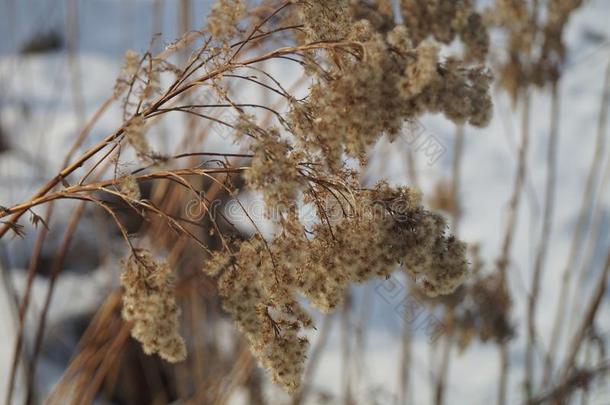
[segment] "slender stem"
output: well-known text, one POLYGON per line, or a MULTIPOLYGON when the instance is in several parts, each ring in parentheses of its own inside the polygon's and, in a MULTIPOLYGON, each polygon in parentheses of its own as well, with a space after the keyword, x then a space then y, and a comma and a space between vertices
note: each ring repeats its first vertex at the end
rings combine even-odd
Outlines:
POLYGON ((401 358, 399 374, 399 403, 403 404, 407 404, 408 400, 410 384, 410 370, 412 363, 412 335, 411 324, 407 318, 407 313, 405 310, 405 318, 403 321, 403 326, 401 344, 401 358))
MULTIPOLYGON (((530 93, 526 89, 522 98, 523 107, 521 135, 521 141, 516 173, 513 188, 513 192, 509 204, 509 213, 508 222, 503 241, 500 257, 497 262, 498 270, 500 275, 502 288, 508 290, 506 271, 508 267, 511 253, 511 249, 514 236, 516 229, 520 202, 525 182, 527 162, 527 153, 529 148, 530 104, 530 93)), ((508 355, 507 341, 500 342, 500 378, 498 388, 498 404, 502 405, 506 404, 506 397, 508 381, 508 373, 510 365, 508 355)))
MULTIPOLYGON (((148 117, 155 114, 157 110, 174 98, 216 77, 234 69, 240 66, 246 66, 285 55, 292 54, 308 50, 341 48, 350 47, 361 49, 361 44, 354 42, 327 42, 321 43, 308 44, 294 47, 285 47, 233 64, 226 64, 174 90, 169 92, 162 96, 142 113, 141 116, 148 117)), ((107 146, 120 139, 125 130, 126 122, 121 127, 90 148, 72 163, 66 167, 39 189, 31 198, 31 200, 39 199, 48 193, 71 174, 82 166, 90 159, 107 146)), ((0 239, 11 229, 11 225, 15 223, 26 211, 22 210, 17 210, 11 217, 8 222, 3 224, 0 228, 0 239)), ((6 211, 0 213, 0 217, 5 216, 6 211)), ((29 203, 24 203, 25 207, 29 203)))
POLYGON ((565 364, 563 368, 564 378, 570 374, 574 367, 576 362, 576 358, 579 352, 582 343, 587 333, 592 326, 607 288, 607 284, 610 272, 610 252, 609 250, 604 267, 600 274, 594 291, 581 323, 574 334, 567 354, 565 364))
POLYGON ((447 377, 449 372, 450 361, 451 357, 451 350, 453 343, 453 335, 450 330, 444 335, 443 342, 441 358, 441 361, 439 365, 439 372, 437 377, 434 401, 435 405, 441 405, 445 403, 445 398, 447 377))
POLYGON ((532 287, 528 297, 527 322, 527 336, 525 366, 525 379, 524 384, 527 401, 531 400, 533 393, 534 379, 534 350, 537 338, 536 321, 536 312, 540 289, 540 284, 550 238, 554 208, 557 167, 557 157, 560 105, 558 82, 553 82, 551 89, 551 100, 550 131, 547 152, 547 171, 544 208, 542 229, 538 245, 532 277, 532 287))
POLYGON ((44 336, 46 326, 46 322, 57 279, 61 271, 64 261, 66 257, 78 224, 85 207, 84 201, 78 207, 73 214, 69 222, 59 251, 53 262, 51 269, 51 277, 38 323, 39 326, 35 338, 34 349, 29 366, 28 373, 28 389, 26 403, 31 404, 34 399, 35 376, 36 364, 42 348, 42 343, 44 336))
POLYGON ((572 374, 563 379, 560 383, 548 391, 547 393, 532 399, 528 405, 559 404, 567 403, 570 394, 583 387, 582 381, 584 376, 585 381, 589 381, 596 377, 602 377, 610 372, 610 360, 605 359, 602 363, 595 367, 572 374))
MULTIPOLYGON (((103 191, 103 188, 113 185, 120 184, 127 176, 115 178, 85 185, 78 185, 67 187, 57 192, 52 193, 9 208, 0 214, 0 218, 15 213, 24 212, 36 206, 59 199, 68 198, 73 195, 84 192, 103 191)), ((160 171, 139 176, 135 176, 135 180, 140 181, 168 178, 174 175, 181 176, 206 176, 212 174, 239 173, 247 169, 239 167, 240 168, 225 168, 203 169, 181 169, 169 171, 160 171)))
POLYGON ((459 227, 461 219, 460 196, 461 167, 463 158, 465 135, 463 126, 459 125, 456 129, 456 137, 454 149, 452 173, 453 173, 451 189, 454 212, 452 212, 452 231, 454 235, 457 235, 459 231, 459 227))
POLYGON ((589 171, 582 199, 576 226, 573 234, 570 251, 562 276, 557 308, 552 329, 549 351, 545 359, 545 370, 543 376, 543 386, 549 383, 553 371, 554 361, 562 333, 561 327, 564 323, 565 312, 568 305, 567 299, 572 270, 575 266, 580 254, 583 235, 589 221, 591 202, 594 196, 595 187, 597 183, 606 145, 607 112, 610 101, 610 60, 606 68, 602 98, 598 123, 598 130, 594 154, 589 171))

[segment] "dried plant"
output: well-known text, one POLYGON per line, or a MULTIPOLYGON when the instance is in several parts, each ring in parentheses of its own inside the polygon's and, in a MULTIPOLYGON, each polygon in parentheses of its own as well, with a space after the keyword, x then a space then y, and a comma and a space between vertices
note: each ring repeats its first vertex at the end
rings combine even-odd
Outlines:
MULTIPOLYGON (((52 267, 52 280, 45 302, 50 302, 67 250, 87 204, 102 212, 116 228, 123 242, 119 292, 110 295, 84 334, 79 351, 50 396, 49 403, 89 403, 106 384, 111 392, 125 367, 110 364, 119 357, 140 353, 128 344, 130 334, 147 355, 155 354, 178 369, 197 370, 206 361, 217 367, 192 377, 195 392, 173 380, 169 388, 197 403, 225 403, 235 385, 248 386, 251 404, 264 402, 255 362, 299 404, 311 388, 309 378, 324 344, 311 349, 307 337, 315 328, 313 310, 329 315, 342 307, 345 365, 350 361, 350 285, 390 276, 398 269, 408 278, 413 296, 441 315, 444 331, 433 400, 442 405, 449 372, 449 358, 454 345, 463 353, 476 341, 497 345, 501 352, 498 403, 505 403, 508 371, 508 345, 517 333, 507 278, 519 205, 526 181, 529 134, 530 88, 550 85, 554 96, 543 229, 533 273, 533 295, 529 297, 525 392, 528 403, 541 403, 572 394, 608 371, 607 361, 596 367, 578 367, 581 349, 596 345, 595 321, 609 273, 607 264, 583 320, 572 338, 563 370, 550 390, 535 385, 536 307, 552 219, 559 117, 557 88, 565 60, 564 28, 583 1, 495 1, 493 10, 478 12, 475 0, 266 0, 250 4, 242 0, 216 0, 201 30, 188 32, 158 54, 127 51, 112 94, 88 122, 66 154, 64 167, 26 201, 0 209, 0 237, 24 234, 23 216, 40 227, 17 317, 19 327, 7 401, 12 401, 33 281, 56 201, 78 201, 52 267), (497 82, 523 109, 522 135, 507 226, 496 266, 485 267, 476 247, 469 249, 456 235, 463 210, 460 199, 460 169, 466 128, 487 126, 492 114, 489 30, 506 33, 505 53, 497 60, 497 82), (444 217, 424 207, 417 185, 391 185, 387 181, 369 182, 363 177, 371 149, 381 138, 394 142, 419 118, 429 113, 442 115, 457 126, 452 179, 442 178, 426 204, 451 216, 451 231, 444 217), (200 331, 202 314, 218 304, 243 336, 228 356, 200 331), (121 107, 122 123, 116 130, 78 154, 102 113, 115 103, 121 107), (264 212, 274 231, 263 233, 245 197, 249 192, 263 196, 264 212), (167 117, 182 116, 187 136, 180 140, 162 127, 167 117), (230 202, 239 208, 243 224, 238 224, 223 210, 230 202), (235 153, 210 149, 220 141, 235 146, 235 153), (300 215, 306 207, 314 213, 307 221, 300 215), (34 212, 43 205, 47 210, 42 216, 34 212)), ((33 402, 32 385, 45 331, 46 308, 42 311, 27 375, 30 380, 27 402, 33 402)), ((411 331, 404 327, 401 400, 406 402, 411 363, 411 331)), ((558 331, 546 356, 544 383, 550 383, 553 376, 558 331)), ((344 375, 345 401, 350 402, 352 380, 344 375)), ((591 168, 592 177, 602 164, 600 151, 591 168)), ((415 183, 415 162, 407 162, 415 183)), ((322 328, 325 342, 329 317, 322 328)))
MULTIPOLYGON (((405 24, 398 24, 389 5, 363 9, 363 4, 342 0, 326 2, 290 1, 249 9, 244 2, 219 0, 213 7, 205 30, 189 34, 175 44, 197 41, 203 43, 181 67, 164 55, 126 53, 123 69, 115 87, 114 98, 122 101, 125 122, 118 130, 74 160, 30 200, 2 210, 2 217, 10 216, 0 234, 17 227, 19 217, 34 207, 62 199, 76 199, 99 205, 114 219, 131 252, 123 267, 123 319, 133 322, 132 336, 141 342, 146 353, 158 353, 170 362, 185 358, 185 344, 179 334, 179 310, 172 292, 172 270, 168 264, 154 260, 150 252, 133 247, 136 243, 112 208, 98 195, 113 195, 124 200, 138 215, 161 217, 166 227, 194 241, 210 257, 203 266, 205 273, 218 278, 218 288, 224 307, 245 335, 257 359, 274 380, 289 390, 298 389, 308 345, 301 330, 314 326, 311 319, 296 297, 303 294, 313 306, 328 312, 340 305, 347 284, 390 274, 399 266, 429 295, 448 294, 460 285, 468 273, 464 244, 446 233, 444 219, 423 209, 418 192, 407 187, 394 188, 382 183, 368 190, 360 185, 357 169, 348 169, 345 162, 354 157, 365 163, 367 151, 383 134, 395 140, 404 123, 428 112, 442 113, 457 123, 486 124, 491 114, 490 75, 482 64, 489 44, 481 19, 469 3, 440 2, 437 9, 425 11, 421 20, 413 20, 413 10, 424 10, 415 2, 400 2, 405 24), (265 240, 260 233, 242 242, 227 239, 218 225, 214 225, 222 247, 216 253, 202 242, 188 223, 141 197, 139 183, 167 179, 196 194, 192 177, 211 178, 234 196, 237 190, 232 179, 243 175, 244 188, 263 193, 268 209, 280 213, 277 236, 265 240), (216 168, 189 167, 177 169, 174 162, 180 158, 153 151, 147 136, 162 115, 179 112, 220 124, 250 151, 242 165, 236 166, 228 153, 216 168), (281 97, 284 112, 272 105, 251 105, 272 112, 277 123, 264 125, 232 96, 231 81, 248 80, 281 97), (305 98, 297 98, 263 69, 262 62, 276 59, 287 60, 312 83, 305 98), (459 37, 468 49, 464 57, 440 58, 440 47, 459 37), (309 229, 294 214, 300 203, 314 205, 319 222, 309 229), (144 168, 131 173, 125 171, 125 154, 130 147, 144 168), (211 94, 219 103, 197 104, 198 95, 211 94), (247 75, 250 70, 270 79, 271 86, 247 75), (448 24, 426 26, 423 19, 447 20, 448 24), (90 167, 81 179, 74 178, 74 172, 81 166, 90 167), (213 114, 224 109, 233 110, 232 119, 213 114), (111 165, 114 169, 114 178, 101 180, 111 165), (162 84, 161 76, 175 76, 168 86, 162 84)), ((209 208, 210 201, 200 197, 201 203, 209 208)))

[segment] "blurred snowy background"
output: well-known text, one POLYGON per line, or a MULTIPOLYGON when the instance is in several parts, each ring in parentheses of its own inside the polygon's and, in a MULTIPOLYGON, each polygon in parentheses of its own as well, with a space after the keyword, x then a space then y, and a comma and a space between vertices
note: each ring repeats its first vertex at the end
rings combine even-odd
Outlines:
MULTIPOLYGON (((187 14, 182 16, 180 0, 0 0, 0 205, 9 206, 27 198, 60 167, 66 150, 86 120, 111 93, 126 50, 147 51, 154 36, 152 51, 158 51, 186 30, 203 26, 210 2, 189 0, 187 14)), ((538 320, 543 348, 549 341, 563 271, 577 220, 587 174, 595 153, 605 71, 610 61, 610 1, 589 0, 576 13, 567 28, 568 64, 560 84, 561 108, 559 131, 558 177, 554 223, 540 297, 538 320)), ((463 214, 459 234, 465 241, 480 245, 482 259, 491 265, 497 257, 507 219, 508 203, 512 191, 519 140, 520 116, 504 93, 495 93, 495 116, 490 126, 481 130, 465 127, 461 196, 463 214)), ((98 243, 106 237, 93 216, 85 218, 51 304, 45 345, 38 370, 38 398, 44 398, 61 376, 88 318, 118 283, 116 259, 98 250, 98 243)), ((517 324, 517 336, 509 347, 512 366, 509 381, 510 404, 521 404, 525 339, 524 324, 537 238, 540 233, 550 106, 549 91, 533 93, 530 149, 528 157, 526 189, 519 214, 509 278, 514 300, 512 319, 517 324)), ((354 288, 354 323, 367 330, 361 351, 350 359, 359 363, 353 399, 358 403, 396 403, 403 322, 384 292, 381 280, 354 288)), ((432 195, 440 180, 450 177, 456 127, 438 115, 421 119, 425 133, 441 146, 432 153, 402 138, 390 146, 384 139, 376 146, 369 170, 372 178, 385 177, 392 183, 409 183, 405 156, 410 149, 418 164, 419 184, 425 195, 432 195)), ((0 401, 5 397, 17 329, 17 308, 14 300, 25 287, 28 262, 37 233, 28 225, 24 239, 4 238, 0 243, 1 272, 0 289, 0 401)), ((497 347, 478 343, 453 357, 449 368, 447 404, 485 404, 495 402, 499 364, 497 347)), ((607 186, 610 169, 610 132, 605 131, 601 175, 595 185, 596 197, 590 210, 578 264, 588 268, 583 277, 571 282, 571 295, 579 289, 583 305, 593 288, 593 276, 604 264, 610 243, 610 192, 607 186), (580 263, 590 255, 592 263, 580 263)), ((312 385, 340 403, 343 389, 344 343, 339 318, 335 318, 312 385)), ((440 347, 431 343, 424 330, 414 331, 411 400, 417 404, 430 403, 440 347)), ((34 299, 27 323, 35 324, 44 301, 50 263, 43 262, 33 284, 34 299)), ((97 123, 83 147, 91 144, 121 124, 121 109, 113 106, 97 123)), ((598 329, 606 344, 610 341, 610 300, 607 292, 598 317, 598 329)), ((73 204, 57 204, 51 227, 64 228, 73 204)), ((598 385, 591 388, 590 404, 610 405, 610 390, 598 385)), ((60 242, 52 237, 44 247, 50 257, 60 242)), ((270 404, 283 397, 274 387, 267 388, 270 404)), ((175 126, 165 129, 167 134, 181 130, 183 123, 177 118, 175 126)), ((23 379, 19 376, 17 403, 23 398, 23 379)), ((237 391, 229 403, 247 403, 237 391)), ((32 346, 32 336, 28 336, 26 347, 32 346)), ((313 346, 319 333, 312 333, 313 346)), ((580 318, 578 313, 564 322, 580 318)), ((405 283, 397 274, 395 281, 405 283)))

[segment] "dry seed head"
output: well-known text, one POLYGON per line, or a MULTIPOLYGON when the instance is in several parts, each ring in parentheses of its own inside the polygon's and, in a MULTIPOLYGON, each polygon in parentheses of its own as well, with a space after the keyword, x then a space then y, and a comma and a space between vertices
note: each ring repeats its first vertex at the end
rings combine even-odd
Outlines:
POLYGON ((223 300, 223 307, 232 317, 249 342, 253 353, 259 362, 270 374, 272 381, 282 385, 286 390, 292 392, 299 386, 308 343, 306 339, 299 336, 299 331, 304 327, 309 327, 312 323, 309 317, 296 300, 289 280, 278 274, 283 268, 284 262, 274 263, 264 241, 257 236, 250 240, 242 243, 233 263, 221 275, 219 281, 219 292, 223 300))
MULTIPOLYGON (((392 139, 398 135, 404 123, 428 112, 442 113, 457 123, 486 124, 491 114, 490 75, 484 67, 471 64, 483 61, 488 52, 488 33, 470 0, 400 1, 404 24, 397 24, 389 1, 362 2, 345 0, 320 1, 294 0, 304 29, 296 35, 298 43, 351 41, 349 46, 305 52, 306 73, 312 76, 313 83, 304 101, 291 100, 291 111, 285 123, 293 137, 281 138, 279 130, 260 128, 249 116, 241 115, 235 127, 237 133, 251 137, 252 162, 244 175, 248 188, 263 192, 267 206, 292 206, 296 195, 302 195, 306 203, 314 203, 320 222, 306 230, 295 215, 285 212, 280 222, 281 230, 274 239, 266 241, 256 236, 210 258, 202 271, 217 278, 224 309, 230 314, 248 341, 256 358, 274 380, 290 392, 299 387, 307 345, 301 331, 312 326, 311 318, 295 297, 304 295, 313 306, 329 312, 340 305, 349 284, 386 276, 401 267, 423 291, 432 296, 452 293, 469 274, 464 244, 446 233, 447 226, 443 218, 422 208, 420 194, 407 187, 391 187, 384 183, 363 191, 356 177, 344 169, 344 155, 364 157, 369 147, 386 133, 392 139), (450 43, 457 38, 466 46, 463 58, 439 58, 440 45, 450 43), (331 206, 340 214, 329 218, 331 206)), ((222 27, 234 27, 237 20, 230 11, 219 15, 223 8, 239 10, 231 1, 218 1, 214 7, 209 27, 220 36, 226 35, 222 27)))
POLYGON ((130 200, 141 200, 141 195, 139 186, 134 176, 129 175, 122 180, 119 185, 119 190, 121 194, 122 194, 130 200))
POLYGON ((140 65, 140 58, 138 54, 131 50, 126 51, 124 56, 124 60, 119 76, 115 84, 114 91, 114 96, 117 97, 125 91, 128 87, 132 79, 137 73, 139 69, 140 65))
POLYGON ((186 356, 186 345, 179 333, 179 322, 180 310, 176 302, 173 290, 173 280, 169 266, 166 262, 156 261, 148 250, 135 250, 129 258, 122 263, 123 269, 121 276, 121 284, 124 288, 122 317, 127 321, 134 323, 130 334, 142 344, 143 350, 148 354, 156 353, 169 362, 175 363, 184 360, 186 356))
MULTIPOLYGON (((224 308, 233 318, 250 343, 255 356, 274 381, 293 391, 299 386, 308 342, 300 336, 300 331, 312 326, 311 318, 294 297, 298 295, 306 296, 312 306, 328 313, 340 305, 349 284, 389 275, 400 266, 424 290, 431 295, 452 293, 468 274, 464 244, 445 234, 446 225, 442 217, 424 210, 421 206, 421 195, 410 188, 392 188, 382 182, 373 189, 356 194, 350 203, 352 211, 330 223, 323 222, 313 227, 311 239, 304 236, 303 227, 295 216, 286 216, 283 221, 283 232, 273 240, 265 241, 257 236, 242 242, 236 254, 216 253, 204 267, 204 272, 211 275, 220 275, 218 285, 224 308)), ((316 192, 316 199, 334 199, 331 193, 320 187, 316 192)))
POLYGON ((481 67, 468 65, 458 59, 451 58, 438 62, 438 45, 432 42, 423 42, 416 48, 410 48, 411 40, 405 27, 397 26, 385 36, 371 31, 369 22, 361 21, 350 26, 361 38, 364 53, 361 59, 348 54, 341 57, 341 67, 330 74, 320 75, 310 90, 309 97, 303 102, 293 102, 288 121, 294 133, 298 148, 319 153, 327 167, 335 170, 340 169, 344 151, 350 156, 358 158, 364 155, 369 147, 378 140, 381 135, 388 134, 392 140, 399 133, 405 121, 410 120, 426 112, 439 112, 458 123, 469 123, 476 126, 486 125, 491 116, 492 106, 489 90, 491 80, 489 72, 481 67))
POLYGON ((246 15, 246 7, 243 0, 217 0, 214 4, 208 17, 208 30, 213 37, 222 41, 226 41, 239 33, 237 25, 241 19, 246 15))
POLYGON ((139 158, 143 159, 147 158, 150 154, 150 148, 148 143, 145 137, 145 118, 141 115, 135 115, 129 122, 125 128, 125 137, 127 141, 134 149, 139 158))
POLYGON ((301 5, 301 12, 305 27, 306 38, 308 42, 327 41, 334 41, 346 39, 350 31, 352 22, 350 13, 350 9, 348 0, 331 0, 321 1, 299 0, 292 0, 301 5))
POLYGON ((251 189, 261 191, 269 208, 279 206, 290 207, 302 182, 297 169, 297 162, 288 142, 280 139, 279 131, 274 127, 259 133, 259 139, 250 147, 254 153, 249 170, 245 172, 245 179, 251 189))
POLYGON ((480 15, 475 11, 472 0, 400 0, 400 8, 404 23, 415 45, 432 35, 436 40, 445 44, 450 44, 456 37, 460 38, 466 47, 466 58, 482 61, 488 53, 489 43, 489 35, 480 15))
POLYGON ((506 33, 507 39, 507 50, 505 59, 499 69, 500 83, 508 92, 515 103, 521 90, 532 84, 540 87, 558 80, 565 60, 565 47, 563 35, 564 29, 572 13, 582 5, 583 0, 551 0, 544 3, 547 9, 542 12, 523 0, 496 0, 492 9, 488 10, 488 25, 498 27, 506 33))
POLYGON ((431 83, 432 79, 436 77, 437 73, 437 68, 439 47, 435 43, 429 42, 422 42, 417 48, 415 52, 415 61, 407 64, 403 76, 400 80, 399 84, 402 97, 408 99, 416 95, 421 93, 423 89, 431 83))

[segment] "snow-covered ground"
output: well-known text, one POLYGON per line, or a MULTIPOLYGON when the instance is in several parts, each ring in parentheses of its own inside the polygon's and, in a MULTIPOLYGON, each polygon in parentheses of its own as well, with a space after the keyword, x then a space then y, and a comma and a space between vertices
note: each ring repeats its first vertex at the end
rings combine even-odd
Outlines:
MULTIPOLYGON (((72 93, 72 72, 66 51, 32 56, 15 56, 14 49, 34 33, 63 27, 67 3, 42 0, 2 1, 0 8, 0 121, 14 149, 10 154, 0 155, 0 205, 7 206, 29 196, 34 188, 56 171, 79 125, 72 93)), ((578 11, 568 26, 568 64, 560 87, 561 111, 557 197, 554 225, 540 299, 538 318, 544 346, 548 345, 562 273, 569 250, 587 172, 593 157, 604 71, 610 60, 610 1, 590 0, 578 11), (591 33, 598 34, 602 40, 593 40, 591 33)), ((467 241, 481 244, 483 257, 490 263, 497 257, 507 216, 507 204, 512 190, 519 133, 519 115, 511 112, 509 99, 499 94, 495 99, 496 113, 490 127, 478 130, 467 127, 461 191, 464 213, 460 235, 467 241)), ((161 2, 161 21, 154 22, 151 0, 90 0, 79 3, 79 43, 78 70, 81 74, 83 106, 88 117, 111 92, 125 49, 146 50, 153 32, 162 31, 160 43, 171 41, 176 35, 176 1, 161 2)), ((514 321, 523 326, 527 295, 530 287, 531 271, 540 224, 546 168, 546 144, 548 137, 550 100, 548 92, 534 93, 532 105, 532 141, 528 161, 528 186, 522 203, 513 252, 514 261, 510 275, 511 288, 515 298, 514 321)), ((362 297, 372 293, 370 324, 363 361, 365 374, 358 380, 368 385, 356 388, 356 395, 365 401, 370 390, 381 388, 390 399, 397 392, 401 322, 394 310, 375 290, 377 282, 356 289, 356 296, 362 297)), ((455 404, 486 404, 495 398, 499 355, 494 347, 477 344, 451 360, 448 398, 455 404)), ((50 313, 51 325, 59 323, 72 311, 85 311, 117 278, 108 277, 114 272, 100 270, 84 276, 71 274, 62 278, 50 313)), ((341 344, 336 327, 316 374, 315 386, 337 394, 341 388, 341 344)), ((4 397, 15 332, 8 296, 2 287, 0 294, 0 397, 4 397)), ((431 393, 427 388, 430 377, 429 344, 424 332, 416 332, 414 346, 413 398, 417 404, 428 403, 431 393)), ((423 191, 430 192, 440 178, 451 173, 451 155, 447 152, 431 165, 415 151, 418 158, 423 191)), ((396 183, 406 183, 405 149, 409 146, 399 140, 399 147, 385 148, 385 177, 396 183)), ((600 231, 594 266, 600 269, 610 242, 610 192, 601 197, 600 231)), ((511 404, 519 402, 522 377, 524 335, 522 331, 511 348, 512 370, 510 381, 511 404)), ((455 127, 440 117, 428 116, 421 120, 426 132, 451 150, 455 127)), ((94 129, 89 143, 116 127, 120 116, 115 108, 104 115, 94 129)), ((607 340, 610 332, 610 301, 606 298, 596 325, 607 340)), ((193 1, 192 27, 202 24, 208 6, 206 1, 193 1)), ((29 237, 24 241, 7 243, 16 258, 31 248, 33 241, 29 237)), ((49 363, 40 368, 46 383, 51 384, 59 371, 49 363)), ((599 389, 593 403, 610 404, 610 392, 599 389)), ((11 271, 17 287, 24 285, 23 272, 11 271)), ((584 298, 591 290, 591 280, 586 279, 582 285, 584 298)), ((37 279, 33 289, 44 291, 45 279, 37 279)), ((67 210, 58 210, 55 223, 65 220, 67 210)), ((27 266, 14 257, 15 267, 27 266)), ((39 310, 41 303, 34 302, 34 308, 39 310)), ((603 170, 610 162, 604 159, 603 170)))

